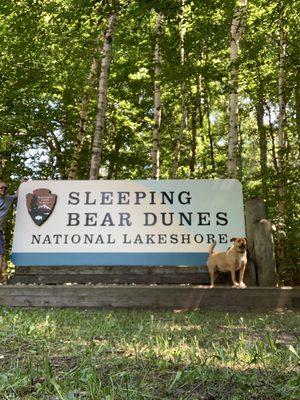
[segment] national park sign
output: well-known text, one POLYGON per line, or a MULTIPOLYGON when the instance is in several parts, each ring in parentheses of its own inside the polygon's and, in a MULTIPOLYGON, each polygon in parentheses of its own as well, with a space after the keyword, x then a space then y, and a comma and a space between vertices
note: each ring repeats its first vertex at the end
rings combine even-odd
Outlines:
POLYGON ((12 255, 12 259, 16 266, 104 265, 202 265, 206 263, 209 245, 216 239, 218 250, 225 249, 229 246, 231 237, 245 235, 244 218, 241 184, 235 180, 140 180, 134 181, 93 180, 89 181, 30 181, 22 183, 19 192, 12 255))

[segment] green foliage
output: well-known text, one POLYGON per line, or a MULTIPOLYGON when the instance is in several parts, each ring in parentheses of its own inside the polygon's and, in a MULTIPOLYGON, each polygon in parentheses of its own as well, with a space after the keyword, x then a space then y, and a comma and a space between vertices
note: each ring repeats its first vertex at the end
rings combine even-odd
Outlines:
MULTIPOLYGON (((151 148, 152 144, 155 29, 156 12, 164 13, 163 34, 161 40, 162 65, 161 76, 162 118, 160 149, 161 178, 168 179, 172 174, 174 148, 181 122, 181 99, 180 86, 184 84, 188 115, 188 123, 183 137, 179 162, 178 178, 223 178, 227 176, 228 102, 230 89, 229 70, 230 28, 235 1, 185 0, 186 31, 184 40, 185 62, 181 64, 179 55, 182 1, 158 1, 34 0, 3 1, 0 5, 0 154, 4 162, 3 177, 15 187, 22 178, 41 179, 66 179, 76 142, 82 99, 86 88, 90 90, 87 131, 80 157, 78 175, 80 179, 88 179, 97 99, 97 78, 89 89, 87 79, 98 39, 100 48, 110 12, 114 9, 117 15, 108 86, 108 103, 102 157, 101 176, 110 179, 148 179, 151 175, 151 148), (192 160, 193 135, 192 116, 194 111, 196 122, 196 159, 192 160)), ((277 172, 279 111, 278 107, 279 41, 278 21, 281 10, 278 1, 255 0, 248 3, 246 29, 240 44, 239 70, 240 178, 243 184, 245 197, 262 196, 266 202, 269 218, 276 223, 278 218, 278 185, 280 177, 277 172), (267 168, 262 172, 259 148, 259 131, 257 119, 257 105, 261 99, 264 104, 264 125, 267 141, 267 168)), ((299 89, 299 2, 286 0, 283 5, 287 49, 285 94, 287 103, 287 116, 285 164, 286 201, 285 260, 281 260, 283 275, 287 277, 289 269, 295 271, 298 260, 299 208, 299 160, 300 104, 296 94, 299 89)))

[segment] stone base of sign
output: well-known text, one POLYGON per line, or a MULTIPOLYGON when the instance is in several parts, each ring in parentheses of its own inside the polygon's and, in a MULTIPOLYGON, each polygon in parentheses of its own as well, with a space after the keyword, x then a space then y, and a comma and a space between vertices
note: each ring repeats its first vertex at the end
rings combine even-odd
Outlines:
POLYGON ((92 308, 101 310, 120 309, 177 310, 202 310, 206 309, 236 311, 256 310, 256 311, 288 309, 293 310, 300 308, 300 287, 264 288, 257 288, 237 289, 229 287, 218 287, 211 289, 207 286, 179 285, 61 285, 50 286, 41 285, 9 285, 0 287, 0 305, 7 307, 27 307, 31 308, 38 307, 46 308, 50 307, 65 308, 81 308, 85 309, 92 308))
MULTIPOLYGON (((76 266, 72 267, 52 266, 44 267, 38 267, 18 267, 13 277, 10 278, 9 283, 14 284, 20 283, 25 284, 42 284, 49 285, 70 283, 87 284, 129 284, 133 283, 138 284, 189 284, 208 285, 210 281, 206 266, 172 266, 168 267, 152 266, 88 266, 80 267, 76 266)), ((231 278, 230 273, 226 274, 219 274, 216 281, 217 284, 226 284, 231 285, 231 278)), ((245 280, 248 286, 256 286, 256 282, 251 279, 251 265, 249 265, 246 271, 246 275, 245 280)))

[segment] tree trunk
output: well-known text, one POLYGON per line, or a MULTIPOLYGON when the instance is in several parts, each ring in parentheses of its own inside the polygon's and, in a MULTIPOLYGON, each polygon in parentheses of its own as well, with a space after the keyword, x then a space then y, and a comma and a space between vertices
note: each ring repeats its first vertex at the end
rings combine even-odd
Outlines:
POLYGON ((95 123, 95 131, 93 140, 92 151, 91 163, 90 168, 90 179, 93 180, 98 179, 99 175, 99 171, 101 163, 101 157, 104 133, 105 121, 105 117, 107 102, 107 88, 108 82, 109 70, 111 59, 111 51, 114 32, 116 16, 115 11, 110 15, 108 25, 106 31, 104 35, 103 54, 101 65, 101 71, 99 79, 98 100, 97 113, 95 123))
POLYGON ((197 117, 197 105, 196 100, 194 100, 194 104, 192 105, 191 118, 191 129, 192 135, 191 144, 191 148, 190 169, 190 178, 193 179, 195 178, 196 162, 197 139, 197 127, 196 123, 197 117))
POLYGON ((278 214, 277 237, 277 250, 279 269, 279 274, 284 262, 285 233, 286 225, 286 215, 285 196, 286 192, 285 175, 286 140, 286 107, 285 90, 286 76, 285 72, 286 54, 285 28, 284 25, 284 10, 282 10, 279 19, 279 33, 280 37, 279 48, 279 77, 278 81, 279 101, 279 122, 278 139, 279 147, 277 156, 278 174, 278 214))
POLYGON ((202 145, 202 166, 203 164, 202 172, 205 172, 207 168, 207 163, 205 150, 206 146, 206 141, 205 137, 203 124, 204 122, 204 114, 205 110, 203 110, 202 103, 202 93, 205 101, 205 93, 203 94, 202 76, 201 75, 197 75, 196 80, 196 100, 198 119, 199 125, 200 137, 202 145))
MULTIPOLYGON (((180 85, 181 103, 181 123, 179 133, 176 142, 174 155, 172 179, 178 178, 177 177, 179 161, 179 156, 183 137, 187 124, 187 110, 185 88, 185 83, 183 80, 180 85)), ((182 0, 181 22, 180 33, 180 64, 182 68, 185 63, 185 50, 184 45, 186 29, 185 12, 185 0, 182 0)))
POLYGON ((261 183, 262 181, 261 188, 261 197, 267 201, 268 196, 267 187, 267 143, 266 132, 264 124, 264 100, 261 94, 258 100, 256 106, 256 115, 259 138, 260 158, 260 167, 261 183))
POLYGON ((296 129, 298 140, 298 155, 300 159, 300 56, 298 59, 298 66, 296 75, 296 79, 295 98, 296 118, 296 129))
POLYGON ((187 109, 186 102, 184 98, 185 94, 184 93, 185 89, 184 88, 184 83, 182 83, 181 86, 181 94, 182 98, 181 105, 181 124, 180 129, 176 142, 174 155, 173 168, 172 178, 174 179, 178 178, 177 177, 179 162, 179 158, 182 141, 185 129, 186 129, 187 123, 187 109))
POLYGON ((279 96, 279 132, 278 130, 279 138, 278 165, 279 183, 279 204, 278 202, 279 210, 279 215, 283 222, 284 221, 285 209, 284 199, 285 195, 285 181, 284 177, 285 173, 285 167, 284 162, 286 146, 286 135, 285 131, 286 125, 286 110, 285 87, 286 80, 285 73, 286 49, 285 37, 284 22, 283 11, 279 20, 280 38, 279 61, 279 78, 278 82, 279 96))
POLYGON ((160 156, 159 152, 160 148, 160 138, 161 116, 161 97, 160 86, 161 64, 161 56, 160 39, 162 35, 163 25, 163 14, 159 12, 157 16, 156 27, 156 33, 155 56, 154 83, 154 123, 152 139, 152 179, 159 179, 160 170, 159 167, 160 156))
POLYGON ((85 88, 82 100, 80 115, 80 121, 78 130, 72 159, 68 174, 68 179, 73 180, 78 178, 78 163, 84 140, 86 136, 87 124, 88 112, 88 108, 90 96, 94 81, 96 75, 99 67, 99 54, 100 48, 97 46, 96 52, 91 64, 90 69, 88 76, 87 83, 87 87, 85 88))
POLYGON ((0 180, 4 180, 3 174, 4 170, 3 172, 4 168, 4 161, 3 156, 1 151, 0 153, 0 180))
POLYGON ((114 117, 111 122, 112 124, 112 136, 114 140, 114 147, 111 155, 111 159, 108 170, 107 179, 108 180, 114 179, 118 179, 118 162, 121 146, 121 142, 120 134, 117 130, 116 125, 116 120, 114 117))
POLYGON ((274 127, 272 121, 271 110, 268 104, 266 104, 266 107, 268 111, 268 118, 269 132, 271 140, 272 145, 271 149, 272 155, 272 159, 274 168, 278 175, 278 167, 276 151, 275 136, 275 132, 274 127))
POLYGON ((52 163, 50 158, 49 162, 49 166, 50 165, 55 168, 52 168, 53 173, 52 177, 54 180, 55 174, 56 176, 56 171, 55 166, 58 170, 60 175, 60 179, 63 180, 67 178, 66 161, 66 156, 65 152, 62 151, 61 141, 57 138, 56 134, 50 131, 45 139, 45 143, 46 143, 50 150, 50 154, 53 156, 52 160, 52 163))
POLYGON ((241 119, 238 124, 238 140, 237 159, 237 178, 241 183, 243 179, 243 156, 242 158, 243 152, 243 145, 244 145, 242 128, 241 119))
POLYGON ((229 104, 229 127, 228 150, 228 160, 227 169, 229 178, 236 178, 237 176, 238 129, 238 80, 239 68, 238 63, 239 43, 244 31, 244 21, 246 13, 247 0, 239 0, 234 11, 234 14, 231 26, 231 36, 230 57, 231 65, 230 78, 231 90, 229 104))
POLYGON ((214 145, 212 133, 210 115, 210 111, 211 107, 210 104, 210 100, 209 91, 207 91, 205 98, 206 108, 206 112, 207 126, 208 132, 207 130, 209 140, 209 144, 210 160, 212 168, 212 172, 215 172, 215 168, 214 151, 214 145))

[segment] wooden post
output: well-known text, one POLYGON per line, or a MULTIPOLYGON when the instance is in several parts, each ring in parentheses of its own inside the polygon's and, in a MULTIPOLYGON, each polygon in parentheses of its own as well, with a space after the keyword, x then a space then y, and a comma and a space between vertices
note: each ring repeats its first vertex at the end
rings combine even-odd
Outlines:
POLYGON ((253 266, 249 270, 250 275, 255 273, 258 286, 275 286, 277 281, 276 276, 276 268, 274 250, 274 246, 271 227, 271 223, 266 220, 266 215, 265 206, 263 200, 255 198, 247 201, 245 205, 246 228, 248 243, 249 259, 249 264, 253 266))
POLYGON ((246 231, 248 242, 248 248, 250 259, 255 263, 256 263, 254 247, 254 232, 256 224, 262 219, 265 219, 266 217, 265 205, 263 200, 259 198, 254 198, 246 201, 245 206, 246 231))
POLYGON ((261 218, 265 218, 265 210, 264 203, 262 199, 251 199, 245 202, 246 233, 248 241, 248 262, 245 275, 245 282, 247 286, 258 286, 258 281, 256 263, 254 247, 254 233, 255 225, 261 218))
POLYGON ((247 287, 254 287, 258 286, 257 277, 256 267, 253 261, 251 259, 249 260, 248 260, 246 268, 244 277, 244 281, 247 287))
POLYGON ((276 286, 277 282, 276 265, 275 258, 274 245, 272 233, 272 227, 271 222, 265 219, 261 219, 255 226, 254 235, 254 246, 256 258, 257 271, 258 279, 259 286, 276 286))

